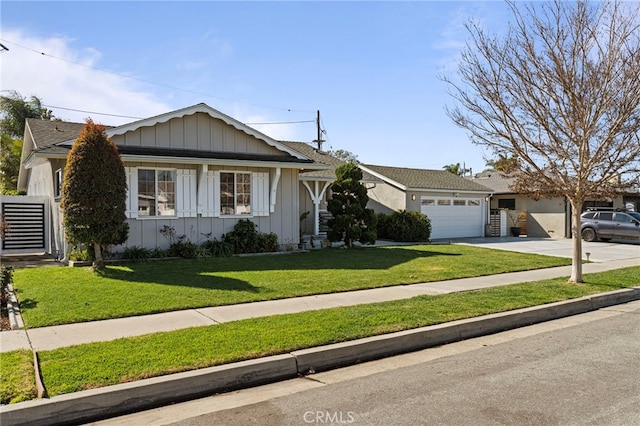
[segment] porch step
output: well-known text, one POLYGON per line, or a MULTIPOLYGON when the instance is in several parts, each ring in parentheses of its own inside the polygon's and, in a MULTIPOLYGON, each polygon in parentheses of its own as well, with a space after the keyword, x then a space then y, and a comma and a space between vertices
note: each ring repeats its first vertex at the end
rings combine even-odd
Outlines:
POLYGON ((333 215, 329 212, 325 210, 321 210, 320 212, 319 210, 319 228, 320 234, 325 234, 327 233, 329 229, 328 225, 328 221, 333 218, 333 215))

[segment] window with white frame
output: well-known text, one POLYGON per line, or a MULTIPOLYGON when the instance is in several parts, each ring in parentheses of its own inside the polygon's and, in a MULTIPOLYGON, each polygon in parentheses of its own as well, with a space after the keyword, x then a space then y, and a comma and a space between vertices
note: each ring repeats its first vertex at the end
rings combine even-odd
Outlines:
POLYGON ((176 170, 138 169, 138 217, 176 216, 176 170))
POLYGON ((220 215, 251 215, 251 173, 243 172, 220 172, 220 215))
POLYGON ((56 199, 61 197, 62 193, 62 188, 63 170, 59 169, 55 171, 54 180, 54 196, 56 199))

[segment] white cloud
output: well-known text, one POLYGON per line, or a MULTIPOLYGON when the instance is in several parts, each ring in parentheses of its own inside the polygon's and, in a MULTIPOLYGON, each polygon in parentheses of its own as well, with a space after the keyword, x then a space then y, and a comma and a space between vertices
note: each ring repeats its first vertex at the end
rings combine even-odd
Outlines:
POLYGON ((55 116, 67 121, 83 122, 87 117, 91 117, 94 121, 110 125, 118 125, 133 121, 132 118, 115 117, 60 109, 64 108, 110 114, 137 117, 148 117, 174 109, 144 90, 144 83, 122 76, 103 71, 106 67, 100 64, 102 53, 90 47, 81 49, 71 47, 73 41, 63 37, 36 38, 28 36, 19 31, 4 30, 2 34, 3 44, 11 50, 0 53, 0 86, 3 91, 14 90, 26 97, 33 95, 37 97, 46 105, 50 105, 55 116))

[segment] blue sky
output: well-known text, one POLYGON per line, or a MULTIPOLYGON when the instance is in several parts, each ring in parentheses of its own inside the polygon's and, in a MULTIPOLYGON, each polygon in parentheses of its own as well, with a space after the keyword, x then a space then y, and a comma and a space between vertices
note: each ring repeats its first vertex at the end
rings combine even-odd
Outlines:
POLYGON ((344 149, 355 153, 363 163, 415 168, 441 169, 444 165, 459 162, 479 173, 492 153, 470 143, 465 131, 454 126, 444 112, 445 105, 454 105, 438 75, 455 76, 456 58, 468 37, 462 25, 472 17, 494 32, 503 30, 507 21, 507 5, 500 1, 470 2, 413 1, 409 2, 228 2, 209 1, 189 2, 148 1, 126 2, 38 2, 2 0, 0 42, 10 49, 0 53, 0 88, 37 96, 62 119, 81 122, 88 116, 103 124, 118 125, 135 119, 94 114, 98 112, 133 117, 146 117, 203 102, 245 123, 304 122, 272 125, 251 124, 275 139, 311 142, 316 137, 315 112, 320 109, 326 149, 344 149))

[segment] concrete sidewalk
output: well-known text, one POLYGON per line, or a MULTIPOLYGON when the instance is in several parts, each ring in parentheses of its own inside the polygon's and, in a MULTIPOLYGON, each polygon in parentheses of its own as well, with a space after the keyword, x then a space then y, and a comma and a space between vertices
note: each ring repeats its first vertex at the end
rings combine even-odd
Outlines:
MULTIPOLYGON (((561 267, 445 281, 388 287, 331 294, 319 295, 225 306, 194 309, 149 315, 22 330, 7 331, 0 333, 0 351, 5 352, 19 349, 50 350, 62 347, 99 341, 107 341, 119 338, 200 326, 204 326, 250 318, 314 310, 411 298, 418 295, 434 295, 492 287, 569 276, 571 271, 571 266, 561 267)), ((599 263, 591 263, 583 265, 583 273, 591 273, 640 265, 640 258, 629 258, 599 263)))

